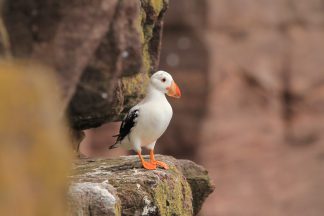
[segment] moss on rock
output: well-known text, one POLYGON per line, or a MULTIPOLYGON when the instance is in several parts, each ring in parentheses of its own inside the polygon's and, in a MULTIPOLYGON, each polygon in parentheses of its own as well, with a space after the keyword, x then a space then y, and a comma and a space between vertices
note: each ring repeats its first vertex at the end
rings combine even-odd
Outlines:
POLYGON ((210 178, 208 174, 208 172, 204 167, 197 165, 191 161, 187 160, 179 160, 176 162, 182 164, 177 166, 181 169, 181 172, 185 175, 187 180, 190 185, 193 196, 193 208, 194 214, 197 214, 200 210, 204 201, 209 195, 211 193, 214 191, 215 187, 212 180, 210 178))
POLYGON ((188 183, 183 175, 176 169, 171 170, 175 172, 173 178, 164 183, 157 186, 154 191, 155 193, 154 200, 158 207, 160 215, 193 215, 192 206, 192 194, 188 183), (172 181, 170 185, 170 180, 172 181))
MULTIPOLYGON (((189 184, 188 179, 194 180, 197 175, 207 175, 204 171, 200 174, 199 173, 200 168, 195 169, 195 176, 190 176, 191 172, 184 173, 185 167, 201 167, 194 163, 185 161, 178 161, 171 157, 157 155, 157 159, 165 162, 169 164, 170 170, 157 169, 152 171, 143 169, 137 157, 133 156, 122 157, 114 159, 98 160, 82 160, 77 162, 75 166, 75 174, 71 176, 72 182, 86 182, 110 184, 116 191, 116 198, 121 200, 121 214, 124 215, 181 215, 193 215, 193 201, 197 195, 198 198, 204 197, 200 193, 204 194, 212 192, 210 188, 206 188, 206 191, 195 190, 194 184, 189 184)), ((204 186, 207 183, 203 182, 204 186)), ((71 202, 77 202, 72 200, 71 202)))
POLYGON ((161 25, 161 18, 168 5, 168 1, 164 0, 141 0, 140 17, 139 15, 137 23, 138 27, 137 30, 139 32, 142 44, 142 70, 136 75, 129 77, 124 77, 121 79, 122 87, 122 91, 124 95, 124 114, 128 112, 129 109, 137 103, 144 97, 150 75, 156 70, 155 66, 158 64, 153 60, 158 59, 156 50, 152 50, 151 46, 152 47, 160 47, 154 43, 161 41, 157 40, 153 40, 153 38, 159 38, 160 30, 155 36, 154 29, 157 25, 161 25))
POLYGON ((162 18, 169 2, 165 0, 139 0, 133 1, 121 0, 116 2, 116 6, 111 17, 108 31, 96 50, 92 59, 82 74, 75 93, 69 106, 68 113, 71 125, 75 129, 80 130, 99 126, 105 122, 121 120, 131 107, 138 103, 145 95, 146 87, 150 76, 157 68, 158 63, 162 28, 162 18))

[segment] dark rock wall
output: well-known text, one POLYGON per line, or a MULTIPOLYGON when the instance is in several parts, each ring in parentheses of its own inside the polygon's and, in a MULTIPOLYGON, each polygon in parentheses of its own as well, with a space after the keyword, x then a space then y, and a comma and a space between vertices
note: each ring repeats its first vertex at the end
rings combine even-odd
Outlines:
POLYGON ((122 115, 126 112, 141 99, 143 98, 149 76, 155 71, 158 60, 162 27, 162 19, 167 6, 166 1, 156 1, 156 6, 150 1, 120 1, 114 16, 110 31, 108 31, 92 59, 82 75, 75 94, 70 103, 69 111, 69 115, 74 128, 81 129, 100 126, 103 122, 120 120, 122 115))
POLYGON ((124 110, 128 109, 140 100, 143 96, 149 75, 155 70, 158 63, 162 28, 162 20, 168 4, 168 0, 104 0, 86 1, 18 0, 16 1, 6 1, 4 5, 3 18, 8 34, 13 56, 20 58, 32 58, 55 69, 63 92, 63 104, 67 111, 71 126, 75 129, 84 129, 98 126, 106 122, 121 119, 124 110))
POLYGON ((13 56, 20 58, 33 58, 54 68, 58 76, 63 92, 63 98, 66 107, 75 90, 75 86, 88 62, 101 41, 108 30, 109 24, 113 17, 113 12, 115 11, 116 1, 107 1, 101 0, 88 2, 84 1, 54 1, 50 0, 42 1, 33 0, 19 1, 6 1, 5 5, 4 16, 5 23, 8 31, 13 56))

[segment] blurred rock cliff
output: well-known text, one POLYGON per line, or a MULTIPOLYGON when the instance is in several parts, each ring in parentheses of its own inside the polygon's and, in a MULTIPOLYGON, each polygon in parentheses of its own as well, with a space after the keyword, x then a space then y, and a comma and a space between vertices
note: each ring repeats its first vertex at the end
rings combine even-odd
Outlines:
MULTIPOLYGON (((201 214, 208 216, 255 215, 274 216, 322 216, 324 211, 324 70, 324 0, 172 0, 166 16, 167 1, 96 0, 92 1, 17 0, 4 2, 0 26, 1 50, 4 55, 22 58, 31 57, 56 69, 63 92, 63 109, 67 111, 72 128, 78 131, 99 126, 107 122, 119 120, 128 109, 142 98, 149 74, 159 68, 170 72, 181 88, 183 95, 181 100, 170 100, 175 112, 171 125, 157 144, 157 152, 169 154, 182 158, 189 158, 203 164, 208 169, 215 180, 216 190, 204 205, 201 214), (163 16, 165 21, 160 62, 158 67, 163 16)), ((100 128, 89 130, 81 149, 91 156, 115 156, 126 152, 107 151, 107 146, 115 141, 110 137, 118 131, 119 123, 110 123, 100 128)))
POLYGON ((170 71, 178 82, 183 92, 183 100, 172 103, 176 111, 172 124, 158 145, 164 153, 173 154, 180 157, 194 158, 206 166, 215 180, 216 189, 205 205, 202 215, 232 215, 249 216, 254 215, 285 216, 308 215, 321 216, 324 211, 324 159, 324 138, 323 133, 324 123, 324 2, 319 0, 243 0, 178 0, 170 2, 170 9, 166 17, 160 68, 170 71))

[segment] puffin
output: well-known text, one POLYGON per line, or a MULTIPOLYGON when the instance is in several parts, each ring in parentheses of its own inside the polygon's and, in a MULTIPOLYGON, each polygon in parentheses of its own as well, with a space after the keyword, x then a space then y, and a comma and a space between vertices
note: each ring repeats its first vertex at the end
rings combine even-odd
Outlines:
POLYGON ((178 86, 175 82, 170 74, 165 71, 157 71, 151 76, 144 99, 129 110, 128 114, 124 118, 119 129, 119 133, 113 137, 117 137, 115 144, 109 147, 111 149, 119 147, 123 147, 129 150, 134 150, 137 154, 144 168, 150 170, 155 170, 158 166, 165 169, 169 169, 168 165, 164 162, 156 160, 154 156, 154 149, 156 142, 166 130, 169 124, 173 114, 172 108, 165 95, 176 98, 181 98, 181 92, 178 86), (142 147, 147 148, 150 152, 150 161, 145 161, 141 153, 142 147))

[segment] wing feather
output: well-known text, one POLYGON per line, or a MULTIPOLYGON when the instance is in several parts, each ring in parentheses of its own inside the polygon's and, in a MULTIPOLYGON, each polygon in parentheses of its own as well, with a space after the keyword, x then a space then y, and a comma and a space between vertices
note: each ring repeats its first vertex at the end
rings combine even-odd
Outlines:
POLYGON ((138 118, 139 114, 139 110, 138 108, 136 109, 131 109, 130 111, 125 118, 124 118, 120 127, 119 134, 112 137, 117 137, 116 141, 114 145, 110 146, 110 149, 118 147, 118 145, 125 137, 129 135, 132 129, 136 124, 136 119, 138 118))

